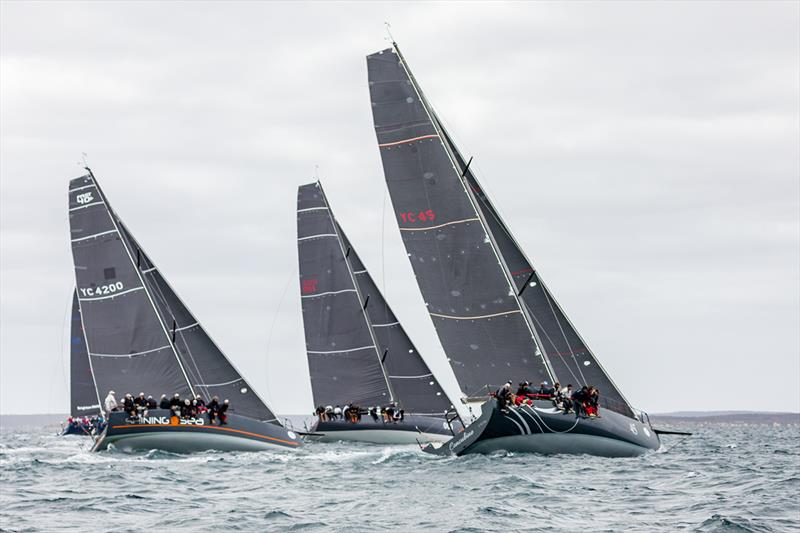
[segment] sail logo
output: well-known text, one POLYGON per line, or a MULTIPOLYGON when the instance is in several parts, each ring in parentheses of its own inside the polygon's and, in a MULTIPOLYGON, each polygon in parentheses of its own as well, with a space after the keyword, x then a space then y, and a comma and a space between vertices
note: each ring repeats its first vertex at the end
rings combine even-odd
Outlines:
POLYGON ((124 286, 122 282, 116 282, 114 283, 97 287, 79 288, 83 296, 95 296, 112 294, 118 291, 123 290, 124 286))
POLYGON ((77 195, 76 198, 77 203, 81 204, 82 205, 87 204, 93 201, 94 199, 92 193, 93 192, 88 192, 77 195))
POLYGON ((302 294, 308 294, 315 293, 317 290, 318 279, 307 279, 303 280, 302 287, 302 294))
POLYGON ((76 408, 79 411, 83 411, 101 408, 99 404, 95 404, 93 405, 84 406, 80 405, 77 405, 76 408))
POLYGON ((204 420, 201 418, 196 418, 192 417, 194 418, 181 418, 180 421, 180 425, 193 425, 200 426, 204 425, 204 420))
POLYGON ((474 431, 468 431, 463 434, 459 439, 452 441, 448 445, 451 452, 455 447, 456 447, 464 443, 467 439, 473 435, 474 431))
POLYGON ((145 424, 162 425, 170 425, 170 418, 165 416, 156 417, 152 416, 150 417, 140 417, 134 420, 129 418, 127 421, 133 423, 145 424))

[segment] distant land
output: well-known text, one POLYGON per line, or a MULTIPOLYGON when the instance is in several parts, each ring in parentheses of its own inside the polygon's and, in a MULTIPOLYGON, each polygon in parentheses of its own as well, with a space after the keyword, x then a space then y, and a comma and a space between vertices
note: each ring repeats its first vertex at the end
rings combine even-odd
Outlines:
POLYGON ((800 413, 780 412, 736 411, 678 411, 678 412, 650 414, 651 422, 667 423, 671 424, 684 423, 700 424, 705 423, 744 424, 800 424, 800 413))
MULTIPOLYGON (((650 414, 651 423, 672 424, 763 424, 800 425, 800 413, 782 412, 733 411, 679 411, 675 412, 650 414)), ((50 426, 57 428, 67 419, 68 414, 30 414, 28 415, 0 415, 0 430, 34 428, 40 428, 50 426)), ((296 427, 302 427, 303 421, 311 418, 306 415, 284 415, 281 419, 289 418, 296 427)))

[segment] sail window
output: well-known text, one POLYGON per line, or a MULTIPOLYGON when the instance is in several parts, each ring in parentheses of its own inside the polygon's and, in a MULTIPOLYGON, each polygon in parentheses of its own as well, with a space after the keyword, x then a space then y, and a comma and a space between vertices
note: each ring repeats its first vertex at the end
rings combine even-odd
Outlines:
POLYGON ((104 268, 104 279, 107 280, 114 279, 116 278, 116 274, 115 269, 114 267, 104 268))

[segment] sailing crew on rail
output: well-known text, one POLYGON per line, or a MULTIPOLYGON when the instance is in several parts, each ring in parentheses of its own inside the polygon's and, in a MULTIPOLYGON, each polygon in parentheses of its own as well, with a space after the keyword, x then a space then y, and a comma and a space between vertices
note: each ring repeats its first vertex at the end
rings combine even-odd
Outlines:
POLYGON ((171 408, 170 401, 166 394, 162 394, 161 397, 159 404, 159 408, 161 409, 165 409, 167 410, 171 408))
POLYGON ((509 403, 511 403, 512 397, 513 395, 511 390, 512 386, 511 380, 508 380, 503 386, 496 391, 495 395, 498 401, 499 409, 502 411, 506 411, 509 403))
POLYGON ((208 403, 206 407, 209 418, 211 424, 213 424, 216 417, 218 417, 220 408, 219 399, 217 396, 213 396, 209 403, 208 403))
POLYGON ((227 413, 230 403, 229 399, 225 399, 223 403, 219 408, 218 414, 220 421, 220 425, 227 425, 227 413))
POLYGON ((180 399, 180 395, 179 393, 175 393, 170 401, 170 407, 175 414, 179 414, 182 403, 180 399))

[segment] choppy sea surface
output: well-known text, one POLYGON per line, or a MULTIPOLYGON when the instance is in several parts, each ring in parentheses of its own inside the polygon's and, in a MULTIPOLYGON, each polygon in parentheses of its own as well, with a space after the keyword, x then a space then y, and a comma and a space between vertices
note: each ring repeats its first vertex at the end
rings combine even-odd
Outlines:
POLYGON ((696 432, 692 438, 665 437, 663 450, 638 458, 612 459, 583 456, 547 456, 500 453, 494 455, 441 458, 426 455, 414 446, 312 443, 295 452, 222 453, 212 452, 184 456, 155 451, 135 453, 116 451, 89 453, 89 437, 57 437, 54 428, 3 430, 0 440, 0 528, 4 531, 386 531, 674 531, 800 531, 800 428, 796 425, 696 425, 686 428, 696 432))

